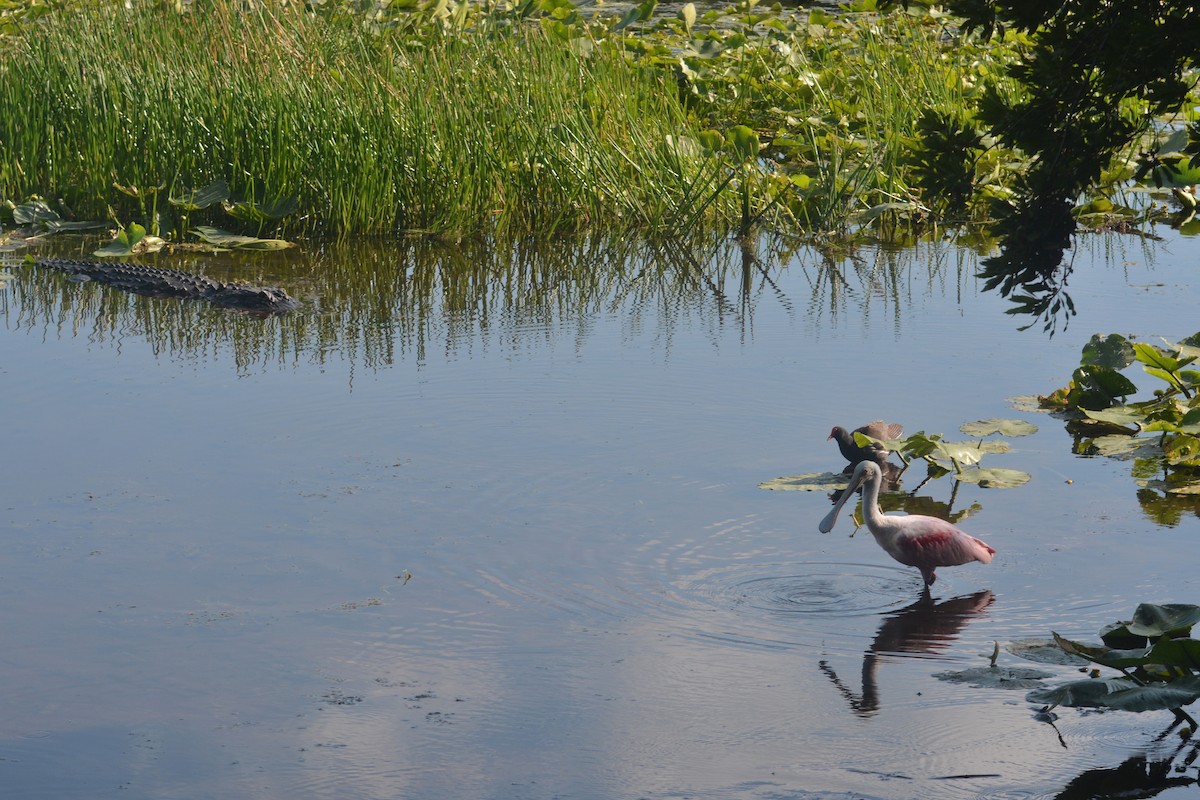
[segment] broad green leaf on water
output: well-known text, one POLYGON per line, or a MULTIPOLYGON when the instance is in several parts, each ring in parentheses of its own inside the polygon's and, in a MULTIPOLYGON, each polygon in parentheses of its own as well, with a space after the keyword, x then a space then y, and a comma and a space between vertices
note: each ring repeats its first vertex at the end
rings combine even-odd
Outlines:
POLYGON ((1093 645, 1069 640, 1052 631, 1055 642, 1066 652, 1080 657, 1088 661, 1114 668, 1130 668, 1139 666, 1145 663, 1145 657, 1150 648, 1114 649, 1101 645, 1093 645))
POLYGON ((1150 372, 1150 367, 1173 373, 1195 359, 1191 357, 1178 359, 1156 346, 1140 342, 1133 345, 1137 361, 1147 366, 1146 372, 1150 372))
POLYGON ((1200 357, 1200 342, 1197 338, 1200 334, 1195 334, 1178 343, 1174 343, 1165 339, 1161 340, 1181 357, 1200 357))
POLYGON ((1120 710, 1138 713, 1147 711, 1172 710, 1188 705, 1200 698, 1200 676, 1193 676, 1163 684, 1155 684, 1133 687, 1113 692, 1104 699, 1103 705, 1120 710))
POLYGON ((983 437, 995 433, 1005 436, 1018 437, 1029 435, 1036 433, 1038 429, 1036 425, 1023 420, 1001 419, 988 419, 963 424, 959 429, 964 435, 983 437))
POLYGON ((251 198, 223 201, 222 206, 226 212, 237 219, 260 224, 277 220, 296 212, 299 208, 299 202, 293 198, 281 197, 271 201, 258 202, 251 198))
POLYGON ((1078 385, 1087 390, 1098 393, 1104 397, 1107 401, 1106 405, 1112 405, 1117 398, 1128 396, 1136 393, 1137 388, 1128 378, 1111 368, 1099 365, 1082 365, 1074 371, 1073 378, 1078 385))
POLYGON ((48 233, 77 232, 106 228, 109 223, 102 221, 67 221, 58 219, 56 220, 44 220, 43 224, 48 233))
POLYGON ((1125 427, 1139 427, 1146 417, 1146 412, 1138 407, 1118 405, 1103 409, 1083 409, 1084 414, 1089 418, 1097 421, 1106 422, 1125 427))
POLYGON ((60 220, 60 216, 54 211, 42 200, 33 200, 16 206, 12 210, 15 225, 28 225, 60 220))
POLYGON ((1193 676, 1166 684, 1155 684, 1140 686, 1128 679, 1118 678, 1105 680, 1093 679, 1072 682, 1048 689, 1037 689, 1027 694, 1026 699, 1031 702, 1074 707, 1105 707, 1134 712, 1139 712, 1176 709, 1189 704, 1200 698, 1200 676, 1193 676))
POLYGON ((998 454, 1010 452, 1012 448, 1009 442, 1002 440, 985 440, 978 445, 982 452, 988 454, 998 454))
POLYGON ((1021 395, 1007 398, 1011 408, 1018 411, 1029 412, 1045 413, 1045 409, 1041 405, 1039 397, 1031 395, 1021 395))
POLYGON ((138 223, 132 222, 124 230, 120 230, 113 241, 93 252, 94 255, 104 257, 114 257, 127 256, 133 253, 141 241, 146 235, 146 229, 138 223))
POLYGON ((218 180, 203 188, 185 192, 178 196, 169 197, 169 203, 183 208, 188 211, 201 210, 230 199, 230 189, 228 183, 224 180, 218 180))
POLYGON ((1133 635, 1153 638, 1167 634, 1176 634, 1189 631, 1196 623, 1200 622, 1200 606, 1191 604, 1154 604, 1145 603, 1137 605, 1131 621, 1125 625, 1133 635))
POLYGON ((982 666, 959 671, 934 673, 932 677, 944 681, 955 683, 965 683, 977 688, 989 688, 1011 690, 1019 690, 1042 686, 1044 679, 1053 677, 1052 673, 1025 667, 1000 667, 982 666))
POLYGON ((927 435, 923 432, 919 432, 906 438, 903 450, 904 453, 912 457, 919 458, 933 454, 940 440, 940 435, 927 435))
POLYGON ((750 161, 757 156, 759 149, 759 140, 757 134, 749 127, 742 125, 735 125, 727 131, 726 142, 742 161, 750 161))
POLYGON ((632 7, 626 11, 622 18, 612 29, 613 32, 619 32, 641 19, 640 12, 637 7, 632 7))
POLYGON ((860 214, 858 218, 861 223, 868 223, 888 213, 894 213, 898 215, 909 214, 926 214, 929 210, 917 202, 886 202, 872 206, 860 214))
POLYGON ((958 480, 979 485, 982 488, 1013 488, 1026 484, 1030 479, 1030 474, 1019 470, 1000 468, 986 468, 975 466, 967 466, 955 475, 958 480))
POLYGON ((847 488, 849 477, 846 473, 839 473, 823 472, 781 477, 760 483, 758 488, 770 490, 827 491, 834 491, 847 488))
POLYGON ((711 129, 703 130, 699 135, 699 139, 702 146, 710 153, 715 153, 723 146, 724 140, 719 132, 711 129))
POLYGON ((1033 703, 1046 704, 1052 706, 1083 707, 1103 707, 1107 705, 1107 699, 1113 692, 1138 687, 1132 680, 1121 678, 1108 680, 1096 679, 1089 679, 1074 681, 1048 688, 1033 690, 1026 695, 1026 701, 1033 703))
POLYGON ((1151 664, 1195 670, 1200 669, 1200 641, 1188 638, 1162 638, 1152 647, 1150 652, 1147 656, 1147 662, 1151 664))
POLYGON ((951 442, 937 441, 934 447, 934 457, 940 456, 946 459, 952 460, 960 466, 978 463, 984 453, 974 442, 951 442))
POLYGON ((1096 454, 1124 460, 1136 458, 1155 457, 1161 456, 1161 452, 1156 439, 1119 434, 1115 434, 1093 438, 1090 442, 1090 449, 1094 449, 1096 454))
POLYGON ((263 250, 279 250, 294 247, 293 243, 277 239, 261 239, 254 237, 235 234, 210 226, 197 226, 192 232, 206 242, 221 247, 240 249, 263 250))
POLYGON ((1089 663, 1084 659, 1066 652, 1061 649, 1053 639, 1021 639, 1009 643, 1004 647, 1010 654, 1032 662, 1071 666, 1077 666, 1089 663))
POLYGON ((1112 334, 1105 336, 1096 333, 1083 348, 1082 353, 1081 364, 1107 367, 1111 369, 1120 370, 1130 365, 1133 361, 1135 356, 1133 347, 1125 337, 1118 334, 1112 334))

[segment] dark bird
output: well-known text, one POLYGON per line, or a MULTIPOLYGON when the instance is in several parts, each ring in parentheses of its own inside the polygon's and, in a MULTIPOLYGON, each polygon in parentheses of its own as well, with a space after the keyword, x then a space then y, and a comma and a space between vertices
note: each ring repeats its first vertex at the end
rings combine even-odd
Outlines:
POLYGON ((856 466, 848 486, 833 508, 818 525, 822 534, 831 531, 843 506, 852 498, 859 484, 863 484, 863 513, 867 527, 881 547, 898 562, 919 569, 927 587, 936 581, 936 567, 960 565, 976 561, 986 564, 991 562, 996 550, 978 538, 969 535, 950 523, 939 518, 921 515, 885 515, 879 507, 878 500, 882 475, 878 465, 871 461, 864 461, 856 466))
MULTIPOLYGON (((827 439, 835 439, 842 455, 853 465, 869 460, 881 464, 887 462, 889 451, 880 445, 873 443, 866 447, 858 445, 852 433, 839 426, 833 428, 827 439)), ((886 440, 899 439, 903 432, 903 427, 898 424, 876 420, 855 430, 856 433, 862 433, 875 439, 886 440)))

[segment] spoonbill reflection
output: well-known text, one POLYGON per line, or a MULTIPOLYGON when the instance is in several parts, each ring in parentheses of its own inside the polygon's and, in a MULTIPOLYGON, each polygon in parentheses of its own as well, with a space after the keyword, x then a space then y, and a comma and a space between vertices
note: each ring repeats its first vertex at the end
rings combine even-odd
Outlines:
POLYGON ((919 568, 927 587, 936 581, 935 568, 943 566, 953 566, 975 561, 990 563, 996 550, 979 539, 969 535, 945 520, 923 515, 883 515, 878 503, 882 475, 879 467, 874 461, 863 461, 856 466, 847 487, 832 509, 818 526, 822 534, 831 531, 843 506, 852 497, 858 485, 863 484, 863 511, 867 527, 881 547, 899 563, 919 568))

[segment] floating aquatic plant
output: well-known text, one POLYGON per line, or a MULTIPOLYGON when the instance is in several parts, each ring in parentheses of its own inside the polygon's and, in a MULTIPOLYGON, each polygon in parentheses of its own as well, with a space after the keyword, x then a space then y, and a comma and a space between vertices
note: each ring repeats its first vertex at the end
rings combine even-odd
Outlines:
POLYGON ((1075 451, 1081 454, 1102 455, 1133 462, 1133 473, 1141 489, 1177 496, 1200 495, 1200 371, 1191 367, 1200 356, 1200 332, 1177 342, 1162 340, 1165 347, 1131 340, 1119 334, 1093 335, 1084 347, 1080 364, 1066 386, 1038 399, 1042 408, 1066 414, 1068 430, 1076 436, 1075 451), (1123 371, 1137 363, 1144 374, 1157 380, 1150 397, 1143 400, 1131 400, 1140 390, 1123 371))
POLYGON ((1184 604, 1140 604, 1130 620, 1115 623, 1100 631, 1101 644, 1091 644, 1075 641, 1054 633, 1054 640, 1063 652, 1120 673, 1120 677, 1102 677, 1098 672, 1091 677, 1033 691, 1026 696, 1030 702, 1044 705, 1040 713, 1047 713, 1057 706, 1112 709, 1136 712, 1168 710, 1173 712, 1177 721, 1186 721, 1194 731, 1197 722, 1182 708, 1200 698, 1200 641, 1191 637, 1191 629, 1200 619, 1200 606, 1184 604))

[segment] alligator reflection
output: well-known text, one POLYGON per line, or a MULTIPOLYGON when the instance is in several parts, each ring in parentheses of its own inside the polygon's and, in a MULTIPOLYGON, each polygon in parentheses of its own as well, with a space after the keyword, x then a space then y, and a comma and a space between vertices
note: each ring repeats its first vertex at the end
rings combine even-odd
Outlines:
MULTIPOLYGON (((575 341, 586 342, 594 315, 619 314, 629 332, 658 331, 667 344, 679 326, 753 334, 755 314, 764 307, 801 320, 817 336, 840 318, 864 326, 880 315, 898 330, 914 294, 957 292, 976 267, 976 256, 966 248, 931 244, 892 250, 881 247, 831 248, 766 236, 749 243, 697 235, 687 242, 605 237, 510 242, 358 241, 275 253, 160 257, 146 262, 226 280, 284 287, 303 307, 283 320, 255 320, 177 301, 132 296, 96 285, 82 285, 11 262, 4 267, 13 274, 9 292, 0 292, 0 314, 10 328, 117 343, 134 336, 149 340, 156 353, 187 360, 233 351, 240 367, 274 361, 289 367, 302 358, 321 364, 331 359, 377 370, 398 362, 460 355, 482 346, 537 348, 545 338, 526 334, 552 326, 576 328, 575 341)), ((77 258, 95 248, 93 243, 60 239, 38 249, 35 256, 77 258)))
POLYGON ((993 603, 994 595, 990 590, 942 601, 935 601, 926 589, 915 603, 886 617, 870 646, 863 656, 861 676, 861 692, 857 693, 847 687, 827 661, 819 661, 819 668, 830 680, 846 700, 853 712, 860 717, 872 717, 880 707, 877 672, 880 661, 890 654, 933 654, 942 651, 955 640, 964 626, 983 613, 993 603))

